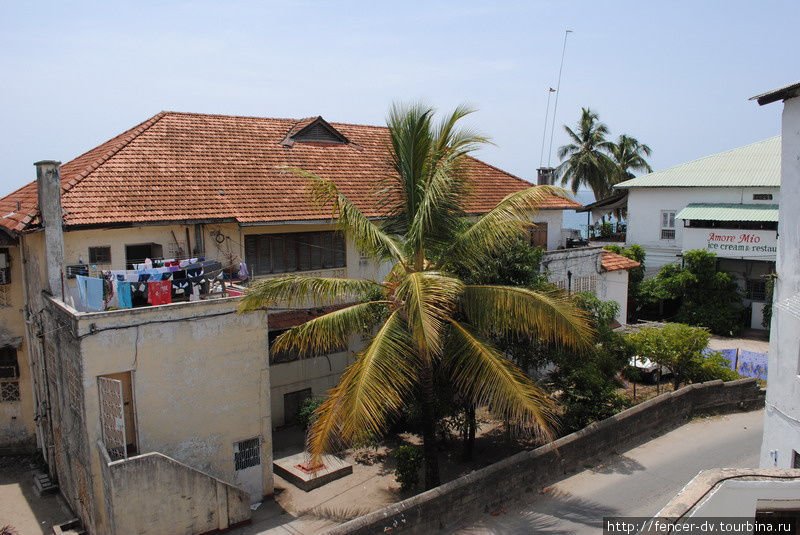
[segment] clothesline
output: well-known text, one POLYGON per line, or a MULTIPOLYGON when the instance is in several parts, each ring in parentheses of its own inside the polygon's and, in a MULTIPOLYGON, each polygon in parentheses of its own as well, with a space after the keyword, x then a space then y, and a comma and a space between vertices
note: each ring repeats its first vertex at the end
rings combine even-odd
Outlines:
MULTIPOLYGON (((111 308, 130 308, 149 305, 154 306, 171 303, 174 298, 189 297, 190 301, 199 300, 201 294, 212 293, 212 287, 206 286, 220 278, 225 270, 236 267, 236 262, 224 268, 220 262, 203 260, 198 262, 181 265, 139 270, 112 270, 103 272, 99 277, 77 275, 78 302, 85 311, 102 311, 111 308)), ((244 279, 250 277, 245 263, 239 263, 239 275, 244 279)))

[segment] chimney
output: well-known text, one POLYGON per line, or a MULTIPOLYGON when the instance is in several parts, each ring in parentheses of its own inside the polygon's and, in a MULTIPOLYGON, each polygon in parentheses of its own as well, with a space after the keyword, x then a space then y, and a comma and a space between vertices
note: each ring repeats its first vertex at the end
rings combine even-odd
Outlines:
POLYGON ((37 174, 38 204, 45 234, 45 243, 47 288, 54 297, 63 300, 63 268, 64 262, 63 221, 61 201, 60 168, 61 162, 46 160, 35 163, 37 174))
POLYGON ((550 167, 542 167, 537 169, 537 185, 553 185, 554 181, 554 168, 550 167))

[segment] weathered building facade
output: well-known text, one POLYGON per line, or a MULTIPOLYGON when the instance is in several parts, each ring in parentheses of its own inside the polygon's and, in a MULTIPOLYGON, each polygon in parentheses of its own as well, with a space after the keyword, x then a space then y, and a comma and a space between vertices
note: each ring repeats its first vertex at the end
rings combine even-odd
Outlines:
MULTIPOLYGON (((390 267, 369 262, 336 228, 329 212, 310 202, 306 180, 293 169, 302 169, 332 180, 370 218, 382 217, 375 207, 375 180, 390 174, 385 128, 327 123, 321 117, 302 120, 162 113, 66 164, 39 162, 37 180, 0 200, 0 220, 11 277, 6 293, 12 306, 2 308, 8 332, 0 342, 15 349, 14 375, 2 380, 15 383, 20 393, 10 416, 0 407, 0 447, 16 444, 30 450, 36 443, 68 502, 91 533, 171 533, 173 526, 131 514, 133 498, 136 510, 171 510, 164 522, 186 519, 196 534, 224 528, 249 518, 248 504, 272 493, 272 428, 291 422, 304 397, 326 393, 364 342, 358 336, 335 353, 300 359, 294 354, 270 354, 269 341, 284 330, 320 313, 317 309, 259 311, 244 315, 236 314, 238 300, 228 288, 195 301, 184 298, 129 308, 102 295, 99 307, 88 308, 80 277, 101 278, 113 287, 116 277, 139 273, 148 260, 214 259, 221 267, 212 279, 256 279, 295 272, 320 276, 381 279, 390 267), (191 504, 174 496, 192 495, 191 504)), ((467 169, 475 184, 467 207, 472 214, 484 213, 509 194, 531 184, 472 158, 467 169)), ((559 247, 561 210, 578 206, 574 201, 552 196, 540 207, 532 242, 552 248, 559 247)))

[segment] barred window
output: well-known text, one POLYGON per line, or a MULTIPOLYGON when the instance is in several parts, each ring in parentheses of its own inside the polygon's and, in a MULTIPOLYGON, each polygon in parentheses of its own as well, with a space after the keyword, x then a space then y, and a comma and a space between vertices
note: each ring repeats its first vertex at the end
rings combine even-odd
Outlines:
POLYGON ((763 279, 747 279, 745 282, 745 295, 747 299, 761 302, 766 301, 766 281, 763 279))
POLYGON ((573 285, 572 292, 577 293, 588 292, 595 293, 596 287, 596 276, 587 276, 583 277, 576 277, 573 281, 573 285))
POLYGON ((661 211, 661 236, 660 236, 662 240, 670 240, 675 239, 675 218, 676 212, 671 210, 661 211))
POLYGON ((0 285, 5 285, 11 283, 11 260, 8 248, 0 248, 0 285))
POLYGON ((260 456, 260 442, 258 437, 257 437, 234 443, 234 456, 235 470, 238 471, 251 467, 261 465, 260 456))
POLYGON ((346 267, 345 241, 342 234, 334 231, 249 235, 245 237, 245 255, 247 264, 252 274, 259 275, 346 267))
POLYGON ((110 246, 98 246, 96 247, 89 247, 89 264, 111 264, 111 250, 110 246))
POLYGON ((8 346, 0 348, 0 402, 13 402, 20 401, 19 378, 19 368, 16 349, 8 346))

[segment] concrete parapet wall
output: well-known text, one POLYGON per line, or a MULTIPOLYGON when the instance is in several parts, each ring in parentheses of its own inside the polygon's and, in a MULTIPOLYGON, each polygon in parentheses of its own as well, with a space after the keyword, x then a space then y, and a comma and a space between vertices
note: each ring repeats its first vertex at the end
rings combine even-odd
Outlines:
POLYGON ((227 530, 231 527, 249 522, 251 517, 249 493, 159 453, 149 453, 127 459, 109 462, 107 455, 102 459, 104 482, 106 489, 106 506, 111 526, 115 534, 164 535, 193 535, 227 530))
POLYGON ((681 425, 693 417, 705 414, 730 412, 763 407, 764 395, 753 378, 728 382, 714 381, 686 386, 676 391, 663 394, 534 450, 519 453, 506 459, 408 499, 347 522, 329 531, 328 535, 363 535, 377 533, 430 533, 459 525, 464 519, 483 511, 490 511, 562 479, 568 474, 583 469, 587 462, 621 451, 681 425))

